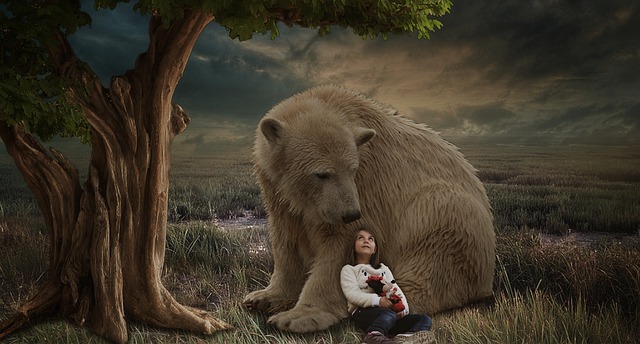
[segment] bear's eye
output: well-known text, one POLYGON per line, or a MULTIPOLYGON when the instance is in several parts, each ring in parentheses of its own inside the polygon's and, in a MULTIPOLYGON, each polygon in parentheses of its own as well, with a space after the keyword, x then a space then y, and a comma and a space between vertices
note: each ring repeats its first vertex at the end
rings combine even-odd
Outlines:
POLYGON ((331 176, 330 173, 326 172, 317 172, 313 174, 319 179, 322 180, 328 180, 330 177, 331 176))
POLYGON ((365 272, 367 271, 363 272, 363 274, 366 278, 367 275, 367 272, 365 272))

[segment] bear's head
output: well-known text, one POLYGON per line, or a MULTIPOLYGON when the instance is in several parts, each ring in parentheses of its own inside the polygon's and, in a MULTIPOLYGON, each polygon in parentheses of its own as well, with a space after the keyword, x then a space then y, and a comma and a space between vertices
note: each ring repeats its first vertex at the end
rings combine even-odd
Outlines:
POLYGON ((288 203, 290 211, 302 215, 308 220, 336 225, 352 222, 360 218, 361 212, 355 178, 360 163, 358 149, 374 137, 376 133, 373 129, 364 128, 350 124, 343 117, 318 103, 313 103, 306 106, 289 107, 287 112, 276 107, 271 113, 281 111, 277 115, 267 116, 261 120, 258 127, 255 157, 257 163, 275 186, 279 202, 288 203))

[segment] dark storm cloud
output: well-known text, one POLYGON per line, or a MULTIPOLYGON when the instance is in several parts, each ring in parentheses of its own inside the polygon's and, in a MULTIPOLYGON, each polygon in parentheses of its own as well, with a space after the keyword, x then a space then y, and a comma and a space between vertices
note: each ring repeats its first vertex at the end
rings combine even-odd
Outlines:
POLYGON ((132 10, 133 4, 121 4, 114 10, 106 10, 94 11, 92 2, 83 1, 83 11, 90 13, 92 17, 91 26, 82 28, 69 39, 79 58, 88 63, 94 72, 98 75, 106 86, 112 76, 119 75, 134 67, 134 63, 137 56, 145 51, 149 42, 148 31, 148 20, 132 10))
MULTIPOLYGON (((294 75, 288 74, 285 56, 270 56, 261 51, 256 51, 249 48, 252 43, 232 41, 228 38, 226 30, 213 23, 204 32, 196 45, 189 61, 183 77, 176 91, 175 100, 185 107, 191 114, 206 115, 214 114, 221 118, 231 118, 243 121, 254 121, 265 113, 279 100, 288 96, 292 93, 308 86, 294 75)), ((255 37, 255 41, 264 41, 265 37, 255 37)))
MULTIPOLYGON (((362 40, 347 29, 334 28, 328 36, 318 37, 315 30, 281 27, 281 36, 274 40, 258 35, 245 43, 229 39, 226 30, 214 23, 207 27, 196 45, 174 98, 194 119, 192 126, 211 127, 225 120, 237 121, 251 129, 266 111, 282 99, 312 85, 333 83, 355 88, 448 135, 601 135, 605 133, 628 138, 639 132, 640 52, 640 2, 619 0, 513 0, 455 1, 451 13, 442 18, 445 27, 432 34, 431 40, 417 40, 415 35, 391 36, 387 39, 362 40)), ((90 30, 80 32, 72 43, 102 78, 122 73, 133 65, 136 55, 146 49, 148 21, 133 12, 128 5, 119 5, 116 11, 99 11, 90 30)))
POLYGON ((622 122, 627 125, 640 137, 640 102, 636 102, 630 106, 620 113, 619 117, 622 122))
POLYGON ((469 112, 466 116, 469 121, 475 124, 488 125, 492 125, 495 123, 502 123, 515 117, 516 115, 512 112, 508 110, 504 109, 500 103, 492 104, 479 107, 462 109, 460 111, 463 115, 465 112, 469 112))
POLYGON ((640 3, 626 1, 501 1, 456 3, 450 16, 443 18, 445 27, 441 32, 434 34, 431 42, 435 51, 457 45, 462 57, 449 64, 435 80, 445 85, 458 85, 460 91, 455 113, 458 123, 471 123, 485 128, 487 133, 495 133, 507 130, 535 135, 592 135, 597 132, 628 136, 638 132, 633 120, 638 115, 637 100, 640 89, 640 3), (472 108, 480 106, 482 101, 491 102, 491 98, 502 105, 496 109, 485 108, 480 113, 495 111, 496 116, 505 112, 512 114, 510 121, 494 121, 492 116, 486 116, 475 122, 471 116, 463 120, 472 108), (485 94, 475 93, 476 89, 491 90, 485 94), (474 79, 470 84, 464 81, 464 77, 474 79), (469 99, 475 94, 478 100, 469 99))
POLYGON ((458 3, 451 15, 443 18, 446 28, 434 36, 434 41, 460 44, 471 47, 474 51, 464 63, 485 71, 485 76, 494 79, 508 79, 516 82, 559 75, 570 75, 574 77, 588 77, 601 74, 619 75, 619 71, 628 69, 637 75, 639 68, 631 68, 638 57, 639 41, 636 36, 640 29, 640 6, 635 2, 620 0, 581 1, 543 0, 539 1, 498 1, 458 3))
POLYGON ((514 120, 518 119, 518 115, 507 109, 505 109, 501 103, 494 103, 475 107, 466 107, 459 110, 459 117, 462 117, 465 121, 465 127, 471 129, 475 129, 477 134, 503 135, 512 133, 514 125, 514 120))
POLYGON ((492 103, 478 106, 465 106, 453 111, 442 112, 431 109, 414 109, 417 121, 422 122, 439 131, 442 131, 450 135, 481 135, 504 136, 512 136, 521 133, 516 133, 520 116, 504 107, 502 103, 492 103))
POLYGON ((615 107, 611 104, 597 105, 599 104, 592 104, 588 105, 566 109, 563 113, 552 116, 544 120, 537 122, 534 127, 538 132, 567 132, 575 129, 587 123, 591 123, 598 118, 602 119, 613 111, 615 107))
POLYGON ((537 122, 532 126, 536 133, 541 134, 561 135, 563 136, 570 135, 588 137, 600 137, 604 139, 614 137, 627 138, 640 137, 640 103, 629 104, 613 103, 605 103, 603 104, 593 104, 571 108, 567 109, 561 113, 549 116, 545 119, 537 122))
POLYGON ((450 133, 456 129, 462 127, 464 120, 454 112, 430 108, 416 108, 411 110, 414 114, 414 118, 417 122, 422 123, 439 132, 448 132, 450 133))

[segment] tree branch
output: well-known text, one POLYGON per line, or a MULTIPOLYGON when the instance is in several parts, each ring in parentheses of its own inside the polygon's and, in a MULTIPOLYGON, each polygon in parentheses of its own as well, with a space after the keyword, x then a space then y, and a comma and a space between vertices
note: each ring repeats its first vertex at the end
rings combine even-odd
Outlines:
POLYGON ((171 141, 178 134, 183 132, 191 121, 191 119, 180 105, 172 103, 172 107, 171 120, 172 124, 171 137, 171 141))
POLYGON ((52 231, 51 242, 51 255, 53 267, 60 259, 64 259, 61 244, 61 237, 68 235, 71 230, 64 224, 75 223, 81 192, 78 171, 61 153, 53 149, 50 156, 46 150, 32 135, 26 132, 21 124, 11 126, 0 120, 0 136, 5 143, 6 149, 20 171, 26 183, 36 197, 48 228, 52 231))
POLYGON ((60 275, 60 268, 67 255, 69 248, 64 239, 74 233, 70 225, 74 224, 78 214, 78 207, 81 191, 77 169, 59 152, 52 149, 49 155, 42 145, 30 134, 26 132, 21 124, 10 126, 5 121, 0 121, 0 136, 4 142, 8 153, 13 159, 28 186, 35 195, 46 223, 51 232, 50 240, 51 244, 50 250, 49 279, 43 287, 11 317, 0 326, 0 339, 29 323, 40 316, 51 313, 55 310, 64 295, 63 291, 65 282, 55 277, 60 275))
POLYGON ((196 42, 202 31, 214 19, 213 15, 200 11, 186 10, 182 17, 171 22, 168 27, 163 26, 161 16, 153 15, 149 24, 150 43, 147 52, 140 56, 136 63, 136 70, 144 73, 148 79, 153 80, 156 85, 154 92, 160 92, 164 99, 171 99, 174 90, 184 71, 186 64, 196 42))

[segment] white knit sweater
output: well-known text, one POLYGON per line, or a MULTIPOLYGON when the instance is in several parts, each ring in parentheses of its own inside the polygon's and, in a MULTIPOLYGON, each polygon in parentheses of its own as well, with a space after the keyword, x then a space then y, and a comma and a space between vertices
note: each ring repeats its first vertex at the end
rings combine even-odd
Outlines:
MULTIPOLYGON (((370 264, 359 264, 357 265, 346 265, 342 268, 340 280, 342 290, 347 300, 349 313, 352 314, 358 308, 374 307, 379 305, 381 297, 375 294, 372 289, 368 287, 366 281, 369 275, 382 275, 385 281, 389 282, 394 280, 392 273, 386 265, 380 264, 380 269, 374 269, 370 264)), ((401 295, 402 300, 405 306, 404 315, 409 314, 409 306, 406 299, 398 285, 398 291, 401 295)))

